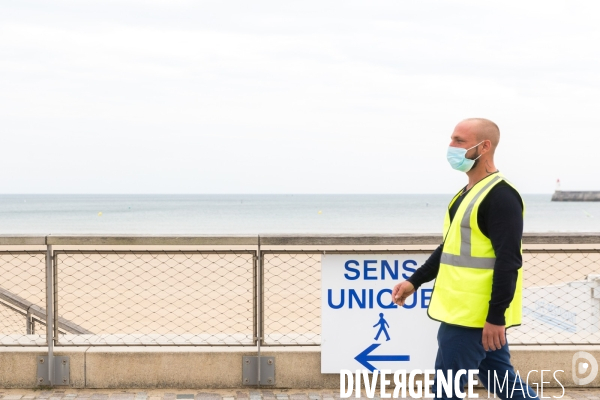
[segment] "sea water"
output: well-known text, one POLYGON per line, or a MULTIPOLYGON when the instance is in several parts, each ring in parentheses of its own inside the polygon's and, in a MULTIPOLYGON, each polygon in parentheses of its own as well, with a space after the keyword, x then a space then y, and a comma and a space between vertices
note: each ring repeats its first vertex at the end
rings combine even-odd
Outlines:
MULTIPOLYGON (((252 234, 295 233, 334 233, 351 234, 374 233, 441 233, 443 219, 451 194, 384 194, 312 195, 308 194, 268 195, 229 194, 225 195, 145 195, 0 195, 0 234, 55 234, 78 233, 127 234, 252 234)), ((600 202, 550 202, 551 194, 523 194, 526 205, 525 232, 600 232, 600 202)))

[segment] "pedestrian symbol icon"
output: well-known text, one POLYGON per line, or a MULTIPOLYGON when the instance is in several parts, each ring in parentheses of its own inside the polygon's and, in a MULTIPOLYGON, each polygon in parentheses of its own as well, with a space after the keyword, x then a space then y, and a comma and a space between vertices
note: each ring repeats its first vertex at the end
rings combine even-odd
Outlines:
POLYGON ((379 340, 379 337, 383 331, 386 337, 386 341, 390 341, 390 337, 387 331, 386 327, 389 328, 389 324, 387 322, 384 318, 384 314, 380 312, 379 317, 380 317, 379 321, 372 327, 376 327, 378 326, 380 327, 374 340, 379 340))

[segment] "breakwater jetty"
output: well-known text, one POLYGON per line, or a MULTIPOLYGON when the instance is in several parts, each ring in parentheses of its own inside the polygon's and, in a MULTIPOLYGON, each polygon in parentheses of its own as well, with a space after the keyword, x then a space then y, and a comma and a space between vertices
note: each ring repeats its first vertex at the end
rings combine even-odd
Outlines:
POLYGON ((556 190, 553 195, 551 201, 600 201, 600 191, 564 191, 556 190))

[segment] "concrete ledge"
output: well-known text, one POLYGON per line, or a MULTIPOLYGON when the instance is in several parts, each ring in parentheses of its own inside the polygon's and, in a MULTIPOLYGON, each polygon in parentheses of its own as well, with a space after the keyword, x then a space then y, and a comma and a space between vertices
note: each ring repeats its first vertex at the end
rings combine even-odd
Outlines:
POLYGON ((131 235, 58 235, 56 236, 46 236, 46 243, 50 245, 124 245, 128 246, 135 245, 153 246, 164 245, 164 246, 175 245, 183 246, 186 245, 229 245, 233 246, 244 245, 258 246, 258 238, 256 235, 198 236, 175 235, 171 236, 131 235))
MULTIPOLYGON (((58 235, 38 236, 16 235, 0 235, 0 246, 58 245, 69 246, 214 246, 257 246, 259 242, 259 235, 224 235, 220 236, 202 235, 77 235, 58 235)), ((439 245, 442 241, 441 234, 388 234, 354 235, 290 234, 276 234, 260 235, 260 244, 266 246, 393 246, 416 245, 439 245)), ((572 244, 600 244, 600 233, 524 233, 523 244, 549 245, 572 244)))
POLYGON ((27 246, 32 245, 46 245, 46 236, 39 236, 17 235, 0 235, 0 245, 5 246, 19 246, 23 245, 27 246))
MULTIPOLYGON (((71 356, 71 388, 119 389, 138 388, 179 388, 224 389, 248 387, 242 386, 242 356, 256 355, 256 347, 183 347, 165 348, 85 347, 81 348, 55 348, 55 355, 71 356)), ((544 373, 545 387, 560 387, 551 374, 562 369, 556 376, 565 387, 600 387, 600 375, 586 386, 575 386, 572 376, 572 358, 577 351, 585 351, 600 360, 600 345, 590 346, 513 346, 511 350, 513 364, 525 380, 530 370, 529 383, 541 383, 541 370, 551 370, 544 373)), ((276 357, 276 389, 290 388, 297 389, 339 389, 339 374, 320 374, 320 347, 263 347, 260 355, 276 357)), ((37 357, 46 353, 45 348, 17 348, 5 347, 0 349, 0 388, 32 388, 36 386, 37 357)))
POLYGON ((600 244, 600 233, 596 232, 591 233, 524 233, 523 238, 523 244, 541 244, 545 245, 566 244, 600 244))
POLYGON ((260 241, 261 245, 268 246, 302 245, 309 246, 325 246, 340 245, 347 246, 352 245, 356 246, 395 245, 439 245, 442 241, 442 235, 438 234, 401 234, 379 235, 372 235, 260 235, 260 241))

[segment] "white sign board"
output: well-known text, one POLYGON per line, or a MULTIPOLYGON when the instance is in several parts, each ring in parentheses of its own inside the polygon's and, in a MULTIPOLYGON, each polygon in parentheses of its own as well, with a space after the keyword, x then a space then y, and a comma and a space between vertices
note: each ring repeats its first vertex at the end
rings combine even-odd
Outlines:
POLYGON ((387 369, 392 370, 433 369, 437 350, 437 334, 439 323, 430 319, 426 314, 433 287, 432 281, 419 288, 415 294, 408 298, 404 307, 399 307, 392 302, 391 291, 395 285, 409 277, 428 258, 428 254, 369 254, 365 255, 343 254, 324 254, 322 258, 322 324, 321 373, 338 373, 342 370, 387 369))

